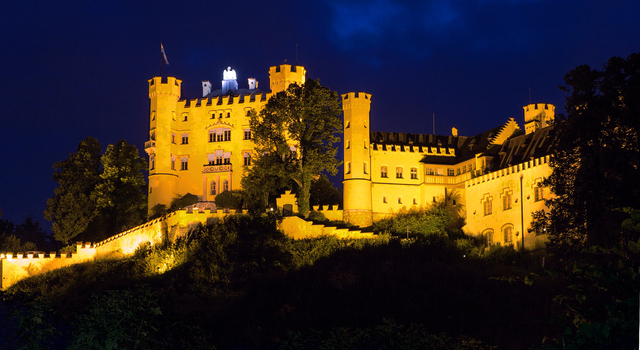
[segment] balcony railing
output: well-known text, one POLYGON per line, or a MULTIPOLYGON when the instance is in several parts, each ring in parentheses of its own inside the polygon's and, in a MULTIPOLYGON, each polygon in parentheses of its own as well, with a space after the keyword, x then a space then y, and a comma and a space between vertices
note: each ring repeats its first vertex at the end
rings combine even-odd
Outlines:
POLYGON ((152 148, 156 146, 156 141, 149 141, 145 142, 145 149, 152 148))
POLYGON ((227 172, 231 172, 232 170, 232 166, 231 164, 211 165, 207 164, 203 166, 203 173, 212 173, 227 172))

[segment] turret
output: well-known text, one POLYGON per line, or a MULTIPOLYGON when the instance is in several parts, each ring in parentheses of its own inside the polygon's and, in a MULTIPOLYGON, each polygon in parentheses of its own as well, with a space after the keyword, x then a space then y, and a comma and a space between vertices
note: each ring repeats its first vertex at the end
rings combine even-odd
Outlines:
POLYGON ((176 135, 171 126, 177 117, 177 103, 181 95, 181 80, 171 77, 165 78, 155 77, 149 81, 150 115, 150 125, 149 140, 145 144, 145 150, 149 156, 149 188, 148 205, 149 213, 156 204, 164 204, 168 206, 173 198, 177 194, 178 176, 175 170, 175 160, 172 160, 172 145, 174 145, 176 135))
POLYGON ((549 126, 555 117, 555 106, 551 104, 538 103, 536 104, 530 104, 523 107, 524 111, 525 126, 525 130, 526 134, 532 133, 542 128, 549 126))
POLYGON ((301 85, 305 83, 306 77, 306 69, 302 66, 293 66, 286 64, 270 67, 269 73, 270 83, 270 88, 273 94, 286 90, 289 84, 295 83, 301 85))
POLYGON ((370 137, 369 118, 371 95, 362 92, 358 93, 351 92, 342 95, 342 105, 344 116, 344 179, 343 183, 344 193, 348 195, 344 196, 344 220, 362 227, 372 226, 371 176, 370 137))

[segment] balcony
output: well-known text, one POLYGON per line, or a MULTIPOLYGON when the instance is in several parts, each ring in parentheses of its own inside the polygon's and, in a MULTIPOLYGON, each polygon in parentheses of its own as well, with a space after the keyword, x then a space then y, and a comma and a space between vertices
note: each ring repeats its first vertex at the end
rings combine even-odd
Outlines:
POLYGON ((227 164, 211 165, 207 164, 203 166, 203 173, 213 173, 228 172, 232 172, 232 166, 231 164, 227 164))
POLYGON ((153 154, 155 153, 156 141, 152 140, 150 141, 146 141, 144 147, 145 147, 145 151, 149 154, 153 154))

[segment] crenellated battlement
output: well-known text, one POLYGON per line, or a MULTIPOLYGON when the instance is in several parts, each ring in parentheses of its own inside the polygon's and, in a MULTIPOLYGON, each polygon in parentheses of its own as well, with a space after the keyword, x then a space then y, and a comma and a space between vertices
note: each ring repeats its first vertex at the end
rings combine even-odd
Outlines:
POLYGON ((178 103, 185 109, 196 109, 204 107, 222 106, 229 105, 245 105, 254 108, 259 107, 267 101, 271 95, 270 93, 259 92, 255 93, 235 95, 216 96, 201 98, 179 100, 178 103))
POLYGON ((362 92, 349 92, 341 95, 342 99, 342 106, 343 110, 345 110, 360 107, 369 107, 371 100, 371 94, 366 93, 362 92))
POLYGON ((155 77, 149 80, 149 98, 152 98, 162 96, 168 96, 173 97, 177 100, 179 100, 181 93, 181 85, 182 81, 174 77, 160 78, 162 77, 155 77), (164 78, 167 81, 163 81, 164 78))
POLYGON ((273 94, 286 90, 289 85, 293 83, 300 85, 304 84, 306 80, 306 71, 304 67, 296 65, 294 66, 287 64, 283 64, 281 65, 269 67, 270 88, 273 94))

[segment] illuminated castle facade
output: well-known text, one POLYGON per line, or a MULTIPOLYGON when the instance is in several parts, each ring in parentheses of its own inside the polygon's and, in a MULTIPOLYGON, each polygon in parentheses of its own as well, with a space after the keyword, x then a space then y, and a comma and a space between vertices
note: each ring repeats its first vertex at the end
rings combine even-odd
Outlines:
MULTIPOLYGON (((435 135, 370 131, 369 124, 371 94, 350 92, 342 95, 344 142, 343 220, 364 227, 403 208, 426 206, 453 193, 458 193, 451 199, 462 202, 466 218, 465 231, 470 234, 483 234, 494 244, 521 244, 523 237, 527 249, 540 246, 545 238, 544 232, 533 232, 530 228, 533 211, 546 209, 543 199, 551 194, 539 184, 550 174, 549 159, 553 128, 548 126, 554 118, 555 106, 542 103, 524 106, 524 132, 512 118, 502 125, 471 137, 459 136, 455 127, 450 135, 435 135)), ((248 78, 247 88, 239 88, 235 71, 230 68, 224 71, 220 89, 213 90, 210 81, 202 81, 202 98, 181 99, 181 81, 173 77, 149 79, 150 117, 149 141, 144 145, 149 157, 149 211, 157 204, 169 205, 174 197, 188 193, 198 195, 202 201, 211 201, 222 191, 241 188, 243 165, 250 165, 253 146, 247 113, 251 109, 260 110, 272 95, 284 90, 292 83, 304 84, 306 72, 303 66, 283 65, 269 68, 269 91, 261 91, 255 78, 248 78)))
POLYGON ((344 220, 362 226, 367 226, 404 208, 426 206, 453 193, 458 193, 452 200, 462 201, 466 215, 465 232, 476 235, 484 234, 491 244, 522 244, 523 238, 527 249, 540 248, 546 237, 545 233, 531 230, 532 212, 546 209, 543 199, 551 194, 541 186, 542 180, 552 172, 549 166, 553 128, 549 126, 555 115, 555 107, 550 104, 530 104, 524 107, 525 132, 512 118, 502 125, 472 137, 459 136, 455 127, 450 135, 432 135, 370 131, 369 122, 371 95, 362 92, 342 94, 344 115, 344 220))
POLYGON ((303 66, 279 65, 269 68, 269 86, 271 91, 263 91, 258 88, 258 82, 253 78, 248 78, 248 88, 239 88, 235 71, 230 67, 224 71, 220 89, 212 90, 212 84, 208 81, 202 81, 203 97, 194 99, 181 99, 181 80, 171 77, 165 78, 155 77, 149 81, 150 115, 149 141, 145 142, 145 150, 149 157, 149 183, 148 206, 150 212, 156 204, 169 205, 173 197, 190 193, 199 196, 202 201, 213 201, 216 195, 224 190, 239 189, 244 165, 250 165, 253 146, 247 113, 251 109, 260 110, 272 95, 285 90, 290 83, 304 84, 306 72, 303 66))

